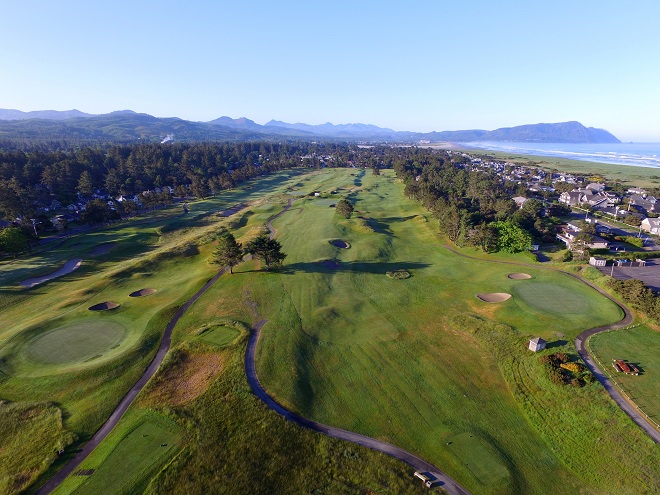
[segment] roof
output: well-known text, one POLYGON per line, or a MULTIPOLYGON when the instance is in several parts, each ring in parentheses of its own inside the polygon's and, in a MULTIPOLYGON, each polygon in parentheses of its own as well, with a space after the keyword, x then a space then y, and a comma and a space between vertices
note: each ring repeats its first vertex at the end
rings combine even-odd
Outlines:
POLYGON ((530 343, 538 345, 540 344, 547 343, 545 340, 539 337, 533 339, 532 340, 531 338, 530 343))

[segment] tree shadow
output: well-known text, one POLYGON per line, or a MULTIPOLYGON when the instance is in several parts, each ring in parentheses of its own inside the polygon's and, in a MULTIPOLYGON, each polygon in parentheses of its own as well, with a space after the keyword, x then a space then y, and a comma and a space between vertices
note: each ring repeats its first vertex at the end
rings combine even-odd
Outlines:
POLYGON ((553 342, 549 342, 546 344, 546 348, 549 349, 561 347, 563 347, 569 343, 565 340, 558 340, 553 342))
POLYGON ((286 264, 280 268, 276 269, 277 272, 287 275, 292 275, 299 272, 312 273, 326 273, 328 274, 349 272, 379 274, 385 275, 387 271, 402 270, 413 270, 426 268, 432 265, 428 263, 410 262, 361 262, 357 261, 343 262, 331 259, 332 263, 327 262, 331 260, 322 260, 324 261, 306 262, 299 262, 290 264, 286 264))

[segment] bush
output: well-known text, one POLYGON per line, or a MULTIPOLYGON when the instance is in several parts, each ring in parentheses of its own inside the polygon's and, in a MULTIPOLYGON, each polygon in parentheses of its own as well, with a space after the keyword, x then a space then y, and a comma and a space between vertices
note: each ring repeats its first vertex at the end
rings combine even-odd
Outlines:
POLYGON ((401 269, 386 272, 387 277, 399 280, 402 279, 406 279, 410 277, 411 275, 407 270, 401 269))

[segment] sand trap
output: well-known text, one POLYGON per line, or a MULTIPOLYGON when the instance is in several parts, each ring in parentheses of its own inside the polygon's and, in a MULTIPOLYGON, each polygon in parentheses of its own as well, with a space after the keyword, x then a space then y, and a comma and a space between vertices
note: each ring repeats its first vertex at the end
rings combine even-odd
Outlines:
POLYGON ((88 310, 95 311, 102 311, 115 309, 121 306, 117 303, 111 301, 107 301, 92 306, 88 308, 88 310))
POLYGON ((129 296, 130 297, 141 297, 150 295, 156 292, 157 292, 157 290, 152 288, 146 288, 136 291, 132 292, 129 296))
POLYGON ((107 254, 116 244, 117 243, 108 243, 104 244, 101 244, 97 246, 91 251, 89 252, 90 256, 98 256, 107 254))
POLYGON ((21 286, 29 288, 42 283, 50 280, 70 273, 77 269, 81 266, 83 259, 73 259, 68 261, 58 270, 50 274, 25 280, 20 283, 21 286))
POLYGON ((342 240, 333 240, 328 242, 335 247, 342 249, 346 249, 350 248, 350 244, 342 240))
POLYGON ((339 263, 333 260, 326 260, 322 262, 323 267, 326 268, 330 269, 335 270, 339 269, 341 267, 339 263))
POLYGON ((510 279, 517 280, 530 279, 533 277, 532 276, 528 274, 524 273, 512 273, 508 275, 509 280, 510 279))
POLYGON ((503 302, 511 298, 511 294, 507 293, 481 293, 476 296, 484 302, 495 303, 503 302))

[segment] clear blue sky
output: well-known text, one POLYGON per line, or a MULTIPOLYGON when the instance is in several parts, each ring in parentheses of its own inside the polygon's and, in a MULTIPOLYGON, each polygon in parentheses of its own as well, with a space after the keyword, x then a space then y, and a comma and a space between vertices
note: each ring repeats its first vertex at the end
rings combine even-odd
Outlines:
POLYGON ((106 1, 74 0, 2 0, 0 22, 3 41, 0 51, 0 107, 27 110, 76 108, 94 114, 127 108, 161 117, 176 116, 191 120, 210 120, 220 116, 248 117, 261 124, 271 119, 311 123, 370 123, 399 130, 429 131, 477 128, 488 129, 529 123, 580 120, 584 125, 606 128, 623 140, 660 142, 660 2, 649 0, 630 2, 599 0, 512 1, 508 0, 348 1, 160 0, 106 1))

